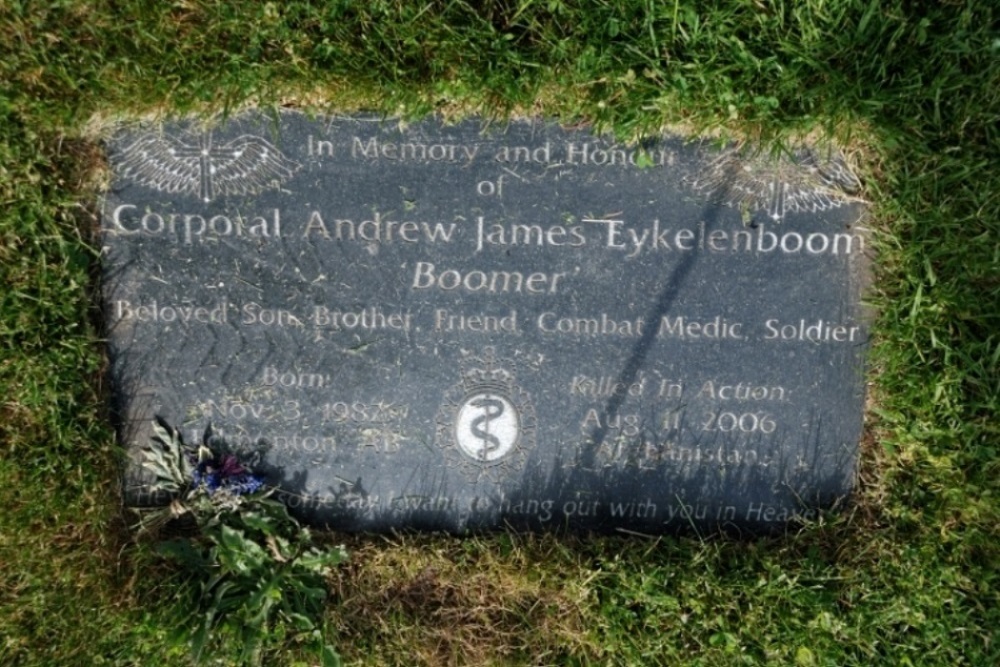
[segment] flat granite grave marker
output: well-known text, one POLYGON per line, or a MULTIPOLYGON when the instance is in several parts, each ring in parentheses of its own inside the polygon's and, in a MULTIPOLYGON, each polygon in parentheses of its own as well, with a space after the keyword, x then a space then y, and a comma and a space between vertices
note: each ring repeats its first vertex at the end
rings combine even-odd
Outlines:
POLYGON ((130 453, 125 496, 133 506, 154 502, 137 461, 156 417, 178 427, 188 441, 199 441, 208 426, 233 449, 257 452, 280 497, 308 520, 346 530, 570 529, 659 533, 690 529, 771 532, 837 504, 851 490, 862 427, 867 326, 861 296, 869 274, 856 180, 839 157, 804 149, 776 158, 667 137, 635 146, 535 119, 488 127, 473 119, 451 126, 434 119, 411 124, 369 117, 319 117, 286 111, 275 117, 251 112, 209 129, 188 121, 124 128, 108 142, 115 179, 103 205, 103 292, 112 385, 121 438, 130 453))

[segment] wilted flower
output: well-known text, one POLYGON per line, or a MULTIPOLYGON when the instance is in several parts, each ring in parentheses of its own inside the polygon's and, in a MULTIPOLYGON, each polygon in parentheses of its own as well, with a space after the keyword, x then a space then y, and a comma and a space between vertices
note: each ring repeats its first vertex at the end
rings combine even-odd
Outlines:
POLYGON ((246 473, 246 470, 239 463, 235 455, 231 454, 227 454, 222 457, 221 463, 220 472, 224 477, 234 477, 246 473))

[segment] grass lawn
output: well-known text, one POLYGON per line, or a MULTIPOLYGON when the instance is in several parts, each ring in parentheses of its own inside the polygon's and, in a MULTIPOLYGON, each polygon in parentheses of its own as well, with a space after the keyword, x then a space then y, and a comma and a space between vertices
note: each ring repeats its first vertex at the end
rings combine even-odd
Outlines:
MULTIPOLYGON (((330 581, 326 632, 350 665, 648 665, 1000 665, 1000 29, 1000 8, 982 0, 673 0, 365 0, 290 0, 285 2, 90 0, 0 0, 0 665, 184 665, 191 659, 169 634, 180 585, 175 571, 129 533, 116 486, 118 452, 107 411, 97 293, 97 197, 106 179, 99 133, 116 116, 226 113, 248 105, 399 114, 542 114, 568 123, 589 122, 628 138, 671 126, 773 142, 809 135, 840 140, 863 178, 878 246, 873 301, 879 312, 870 359, 870 402, 858 493, 846 511, 778 538, 756 541, 491 535, 465 540, 436 536, 328 536, 347 543, 351 558, 330 581)), ((265 665, 317 664, 294 637, 269 637, 265 665)), ((233 647, 221 644, 210 664, 229 664, 233 647)))

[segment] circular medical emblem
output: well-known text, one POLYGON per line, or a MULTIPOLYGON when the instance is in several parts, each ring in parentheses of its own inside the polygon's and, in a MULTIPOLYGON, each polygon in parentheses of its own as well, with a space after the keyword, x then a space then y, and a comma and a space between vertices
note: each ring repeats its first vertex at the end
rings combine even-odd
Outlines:
POLYGON ((486 347, 479 356, 467 352, 461 361, 461 381, 446 390, 436 416, 436 442, 444 455, 448 466, 460 470, 471 480, 497 483, 524 470, 528 453, 534 449, 536 438, 536 416, 531 396, 517 385, 510 360, 498 359, 492 347, 486 347))
POLYGON ((501 394, 493 392, 479 392, 467 397, 458 408, 455 420, 455 441, 460 451, 467 456, 479 462, 492 462, 501 459, 517 445, 521 430, 520 416, 516 408, 510 400, 501 394))

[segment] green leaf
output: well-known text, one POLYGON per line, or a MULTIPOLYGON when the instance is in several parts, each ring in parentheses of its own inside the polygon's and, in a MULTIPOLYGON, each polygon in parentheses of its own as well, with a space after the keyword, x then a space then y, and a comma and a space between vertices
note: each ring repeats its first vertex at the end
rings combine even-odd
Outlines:
POLYGON ((304 597, 316 601, 321 601, 326 598, 328 594, 325 588, 307 586, 304 582, 298 581, 295 589, 304 597))
POLYGON ((807 647, 798 647, 795 656, 795 664, 799 667, 811 667, 816 664, 814 653, 807 647))
POLYGON ((275 598, 280 599, 281 595, 277 588, 278 581, 281 577, 280 573, 275 573, 267 582, 259 586, 255 592, 247 599, 247 606, 250 610, 260 608, 260 612, 252 617, 262 621, 270 607, 274 603, 275 598))
POLYGON ((296 630, 303 632, 311 632, 316 628, 315 623, 307 616, 301 613, 295 612, 291 612, 287 614, 288 619, 296 630))
POLYGON ((191 635, 189 645, 196 661, 200 661, 202 655, 207 645, 210 635, 213 618, 212 612, 206 612, 199 620, 191 635))
POLYGON ((268 558, 262 547, 252 540, 246 538, 243 532, 224 524, 220 526, 218 552, 220 563, 224 568, 234 572, 244 574, 254 567, 258 567, 268 558))
POLYGON ((324 644, 321 650, 322 667, 341 667, 342 663, 340 657, 330 645, 324 644))
POLYGON ((241 521, 248 527, 259 531, 269 536, 274 535, 278 532, 277 527, 273 518, 258 512, 243 512, 240 516, 241 521))
POLYGON ((302 555, 296 560, 296 564, 310 571, 320 574, 325 574, 330 567, 337 565, 343 561, 346 555, 345 551, 339 547, 328 551, 323 551, 311 550, 302 555))
POLYGON ((184 567, 191 570, 201 570, 210 566, 202 552, 194 547, 190 540, 182 539, 176 539, 159 543, 156 547, 156 552, 162 556, 176 560, 184 567))

